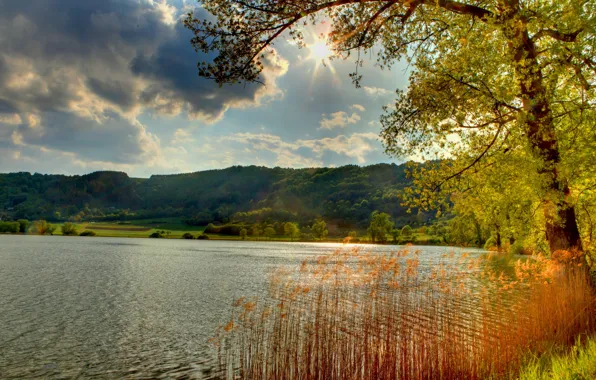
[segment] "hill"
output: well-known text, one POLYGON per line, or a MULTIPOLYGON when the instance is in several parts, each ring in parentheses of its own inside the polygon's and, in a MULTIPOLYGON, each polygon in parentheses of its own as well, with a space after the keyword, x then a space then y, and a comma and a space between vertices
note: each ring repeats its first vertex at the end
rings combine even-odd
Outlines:
POLYGON ((68 220, 121 220, 166 217, 180 217, 192 225, 204 225, 210 222, 226 222, 233 220, 283 219, 307 223, 321 216, 328 222, 344 227, 365 227, 374 209, 389 213, 398 225, 422 221, 415 213, 409 214, 401 204, 400 193, 409 182, 405 173, 405 165, 379 164, 364 167, 351 165, 335 168, 296 169, 234 166, 226 169, 171 175, 154 175, 147 179, 129 177, 126 173, 105 171, 78 176, 31 174, 27 172, 0 174, 0 212, 5 219, 46 219, 51 221, 68 220))

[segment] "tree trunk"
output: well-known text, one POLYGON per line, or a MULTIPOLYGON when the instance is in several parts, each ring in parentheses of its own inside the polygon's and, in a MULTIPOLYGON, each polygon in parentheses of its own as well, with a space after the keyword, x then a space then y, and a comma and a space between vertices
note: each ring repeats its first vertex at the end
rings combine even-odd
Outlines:
POLYGON ((496 229, 496 235, 495 239, 496 241, 496 245, 499 251, 501 250, 502 246, 502 242, 500 230, 500 228, 497 224, 496 229))
POLYGON ((539 174, 544 177, 546 185, 544 191, 543 206, 546 236, 551 253, 561 249, 582 249, 581 240, 577 224, 574 206, 569 200, 570 190, 566 181, 559 176, 557 167, 560 162, 560 155, 550 103, 543 81, 543 74, 538 61, 535 43, 529 36, 525 20, 515 14, 511 18, 511 23, 506 27, 505 34, 509 36, 514 51, 515 71, 519 81, 526 126, 526 135, 537 157, 542 161, 543 165, 539 169, 539 174))

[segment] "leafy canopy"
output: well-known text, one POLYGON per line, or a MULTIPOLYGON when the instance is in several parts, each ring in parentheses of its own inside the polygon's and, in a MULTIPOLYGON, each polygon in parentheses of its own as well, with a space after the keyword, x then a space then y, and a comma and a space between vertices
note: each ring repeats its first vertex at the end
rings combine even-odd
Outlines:
POLYGON ((276 39, 287 34, 303 47, 303 31, 305 26, 326 20, 331 26, 329 40, 337 56, 345 58, 357 52, 356 71, 351 76, 357 87, 362 79, 357 70, 363 63, 361 56, 374 52, 379 68, 390 68, 397 60, 404 59, 410 63, 410 85, 406 91, 398 91, 395 104, 385 107, 381 135, 388 153, 399 157, 444 158, 450 159, 418 176, 419 207, 437 207, 437 195, 452 179, 465 180, 466 175, 501 165, 516 160, 523 161, 525 185, 536 192, 536 198, 544 204, 544 220, 551 250, 581 246, 577 224, 574 197, 594 187, 594 169, 580 164, 593 155, 596 140, 594 102, 596 79, 596 3, 592 0, 234 0, 201 0, 201 5, 214 16, 199 20, 190 13, 185 25, 195 33, 192 43, 198 51, 219 54, 212 62, 199 62, 199 75, 214 79, 217 83, 258 82, 269 57, 274 52, 271 47, 276 39), (587 168, 587 172, 579 173, 579 167, 587 168))

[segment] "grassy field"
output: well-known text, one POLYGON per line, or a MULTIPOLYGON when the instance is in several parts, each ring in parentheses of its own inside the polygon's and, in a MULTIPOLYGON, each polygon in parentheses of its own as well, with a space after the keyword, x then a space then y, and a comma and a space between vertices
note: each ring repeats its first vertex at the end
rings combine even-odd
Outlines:
MULTIPOLYGON (((179 218, 171 217, 173 218, 156 218, 135 220, 131 220, 123 222, 89 222, 75 223, 78 233, 85 231, 93 231, 98 237, 116 237, 139 238, 147 238, 153 233, 159 231, 165 231, 170 233, 164 237, 176 239, 182 238, 182 234, 189 233, 193 234, 195 238, 199 235, 203 234, 205 227, 197 226, 190 226, 186 224, 179 218)), ((295 241, 288 236, 278 235, 270 239, 262 237, 256 238, 249 236, 244 240, 251 241, 269 241, 286 242, 295 241)), ((213 234, 207 234, 211 240, 242 240, 240 236, 213 234)), ((412 234, 412 238, 421 241, 427 240, 434 237, 416 232, 412 234)), ((344 236, 331 236, 323 241, 328 242, 340 243, 344 241, 344 236)), ((370 243, 369 237, 363 236, 366 231, 359 231, 359 243, 370 243)), ((61 227, 63 223, 52 223, 56 227, 54 235, 62 235, 61 227)))
MULTIPOLYGON (((181 238, 183 234, 188 232, 196 236, 202 234, 204 227, 193 227, 186 225, 176 218, 156 218, 158 219, 137 220, 122 222, 115 222, 111 223, 105 222, 92 222, 76 223, 78 233, 85 231, 92 231, 96 233, 96 236, 105 237, 147 238, 153 233, 159 231, 165 231, 169 232, 168 238, 181 238)), ((61 229, 62 223, 53 225, 56 226, 55 235, 62 235, 61 229)))

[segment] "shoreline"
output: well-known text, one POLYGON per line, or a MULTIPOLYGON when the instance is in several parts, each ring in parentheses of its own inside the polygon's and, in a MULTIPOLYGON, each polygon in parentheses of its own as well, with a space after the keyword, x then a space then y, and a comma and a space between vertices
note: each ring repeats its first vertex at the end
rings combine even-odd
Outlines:
MULTIPOLYGON (((349 242, 344 242, 342 238, 321 240, 301 240, 279 239, 272 239, 268 240, 260 239, 243 239, 219 235, 207 234, 210 239, 185 239, 178 236, 168 236, 160 238, 153 238, 146 236, 104 234, 93 236, 65 235, 58 233, 44 235, 23 233, 0 233, 0 236, 54 236, 67 237, 96 238, 118 238, 141 239, 168 240, 187 240, 191 241, 195 240, 206 241, 227 241, 244 242, 277 243, 326 243, 350 245, 371 245, 394 246, 404 246, 409 244, 417 246, 432 246, 443 247, 466 248, 474 248, 478 249, 478 247, 463 247, 446 244, 430 244, 422 242, 390 243, 373 243, 369 241, 349 242)), ((191 233, 193 231, 186 231, 191 233)))

